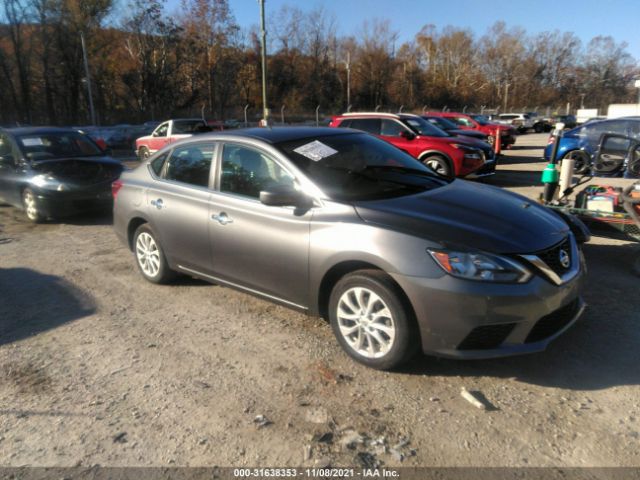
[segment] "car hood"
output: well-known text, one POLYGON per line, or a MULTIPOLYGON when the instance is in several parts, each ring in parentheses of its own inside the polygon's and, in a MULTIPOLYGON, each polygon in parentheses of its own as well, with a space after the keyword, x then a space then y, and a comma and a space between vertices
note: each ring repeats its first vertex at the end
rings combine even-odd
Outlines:
POLYGON ((473 138, 476 138, 483 139, 487 137, 487 135, 481 132, 473 130, 472 130, 450 129, 452 130, 447 130, 447 132, 453 135, 459 136, 461 135, 473 138))
POLYGON ((70 157, 65 157, 48 159, 37 159, 31 160, 32 164, 35 169, 43 168, 47 165, 68 162, 87 162, 91 164, 100 164, 115 165, 122 166, 121 162, 109 156, 96 156, 80 157, 72 156, 70 157))
POLYGON ((45 175, 53 179, 77 186, 84 186, 107 182, 111 182, 118 178, 124 168, 122 164, 118 161, 109 157, 93 157, 82 158, 74 157, 66 159, 44 160, 36 162, 32 162, 32 170, 35 175, 45 175))
POLYGON ((425 238, 450 247, 463 247, 504 254, 531 253, 546 249, 560 242, 567 234, 569 229, 565 222, 549 210, 522 196, 494 187, 459 180, 455 180, 448 185, 415 195, 383 200, 354 202, 358 214, 364 221, 425 238))
POLYGON ((481 149, 489 146, 483 142, 471 137, 465 136, 461 136, 453 135, 445 137, 435 137, 423 135, 419 135, 416 140, 423 140, 431 143, 435 142, 439 143, 452 144, 458 144, 481 149))

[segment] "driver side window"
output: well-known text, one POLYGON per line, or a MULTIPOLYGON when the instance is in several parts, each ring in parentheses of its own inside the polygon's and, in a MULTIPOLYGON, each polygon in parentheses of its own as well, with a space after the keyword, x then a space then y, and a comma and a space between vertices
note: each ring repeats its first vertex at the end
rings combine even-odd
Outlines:
POLYGON ((153 136, 156 137, 166 137, 168 129, 168 123, 166 123, 161 125, 154 131, 153 136))
POLYGON ((226 144, 223 148, 222 159, 222 165, 220 181, 220 191, 224 193, 230 193, 248 197, 258 199, 261 191, 274 186, 294 186, 294 178, 277 163, 263 153, 248 147, 230 144, 226 144))
POLYGON ((382 119, 381 135, 386 136, 399 136, 401 132, 407 130, 401 124, 393 120, 382 119))

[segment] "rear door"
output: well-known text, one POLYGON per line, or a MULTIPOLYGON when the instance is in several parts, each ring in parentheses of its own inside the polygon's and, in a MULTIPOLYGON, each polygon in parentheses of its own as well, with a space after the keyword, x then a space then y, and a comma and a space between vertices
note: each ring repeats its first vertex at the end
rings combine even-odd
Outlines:
POLYGON ((208 218, 211 178, 211 167, 216 146, 215 142, 199 142, 178 147, 174 149, 160 171, 160 176, 148 190, 146 195, 147 209, 151 217, 153 225, 164 249, 172 264, 198 270, 208 269, 210 264, 210 254, 208 236, 208 218))
POLYGON ((277 207, 264 205, 258 200, 261 189, 279 185, 294 185, 295 179, 274 156, 252 145, 230 142, 221 145, 217 189, 212 194, 210 202, 209 227, 211 243, 212 269, 216 277, 231 283, 298 307, 308 307, 309 232, 313 209, 302 210, 292 207, 277 207))

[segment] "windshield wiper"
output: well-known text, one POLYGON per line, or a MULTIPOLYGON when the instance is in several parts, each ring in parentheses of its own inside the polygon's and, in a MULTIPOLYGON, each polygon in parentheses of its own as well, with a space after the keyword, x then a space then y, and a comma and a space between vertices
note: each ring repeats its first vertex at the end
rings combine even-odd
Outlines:
POLYGON ((435 175, 434 174, 424 170, 401 166, 383 165, 370 165, 365 168, 365 170, 370 169, 392 171, 394 172, 420 176, 427 177, 432 180, 435 180, 440 182, 447 183, 446 180, 435 175))

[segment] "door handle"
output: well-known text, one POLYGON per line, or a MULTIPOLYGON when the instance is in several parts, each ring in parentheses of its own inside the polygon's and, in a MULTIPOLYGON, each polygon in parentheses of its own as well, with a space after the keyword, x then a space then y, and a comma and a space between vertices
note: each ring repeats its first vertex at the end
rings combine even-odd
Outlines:
POLYGON ((159 210, 163 208, 163 200, 160 198, 156 200, 151 200, 151 205, 156 207, 159 210))
POLYGON ((231 223, 233 223, 233 219, 226 214, 225 212, 221 212, 220 214, 215 215, 215 214, 211 216, 212 220, 216 220, 219 224, 224 225, 231 223))

